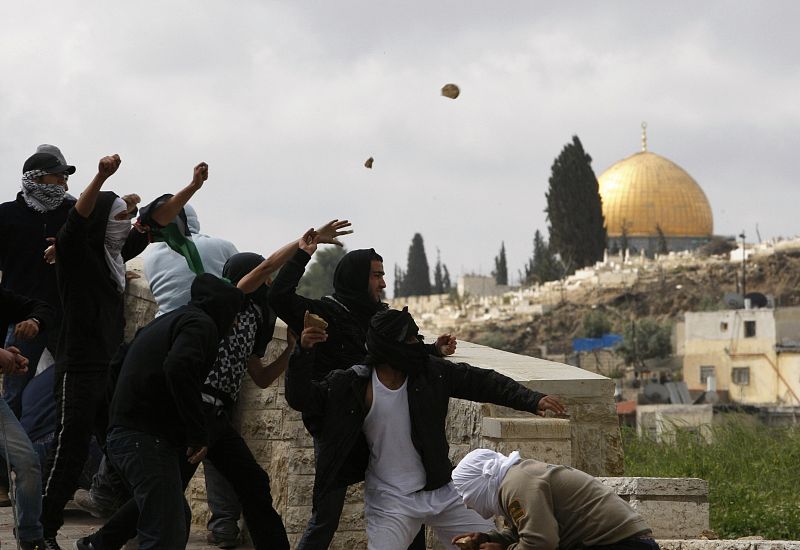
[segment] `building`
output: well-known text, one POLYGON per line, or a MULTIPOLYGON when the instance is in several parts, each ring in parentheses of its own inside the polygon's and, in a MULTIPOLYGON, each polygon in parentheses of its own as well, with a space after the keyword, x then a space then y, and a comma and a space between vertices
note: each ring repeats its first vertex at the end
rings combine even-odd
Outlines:
POLYGON ((690 391, 706 391, 709 377, 714 377, 717 392, 726 392, 730 401, 754 405, 800 406, 800 306, 776 309, 768 308, 730 310, 686 313, 683 331, 683 376, 690 391))
POLYGON ((647 150, 646 124, 642 123, 642 150, 612 165, 598 179, 610 249, 624 248, 623 238, 627 236, 627 248, 634 253, 643 251, 650 257, 659 252, 663 245, 660 241, 662 234, 668 251, 692 250, 709 241, 713 233, 713 215, 706 195, 694 179, 682 168, 670 160, 647 150))

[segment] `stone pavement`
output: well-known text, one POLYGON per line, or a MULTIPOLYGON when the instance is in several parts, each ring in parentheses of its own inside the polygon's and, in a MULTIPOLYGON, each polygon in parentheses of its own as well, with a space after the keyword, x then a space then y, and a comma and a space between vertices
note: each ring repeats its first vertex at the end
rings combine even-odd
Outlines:
MULTIPOLYGON (((93 532, 103 524, 103 520, 97 519, 87 513, 73 507, 70 502, 65 511, 65 523, 59 533, 58 542, 64 550, 72 550, 74 541, 93 532)), ((16 545, 12 535, 13 521, 13 516, 11 507, 0 507, 0 550, 16 550, 16 545)), ((204 528, 193 525, 187 550, 208 550, 217 548, 205 542, 206 532, 204 528)), ((253 546, 248 544, 237 547, 244 550, 252 550, 253 546)), ((129 544, 127 548, 136 548, 136 544, 129 544)))

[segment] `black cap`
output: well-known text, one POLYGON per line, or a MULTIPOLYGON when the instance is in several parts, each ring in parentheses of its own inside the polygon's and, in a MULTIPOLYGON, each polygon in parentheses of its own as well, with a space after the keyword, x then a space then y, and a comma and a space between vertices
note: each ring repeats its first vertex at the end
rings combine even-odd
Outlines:
POLYGON ((76 170, 75 166, 63 164, 56 156, 48 153, 35 153, 26 160, 23 167, 23 173, 33 170, 41 170, 49 174, 56 174, 60 173, 73 174, 76 170))

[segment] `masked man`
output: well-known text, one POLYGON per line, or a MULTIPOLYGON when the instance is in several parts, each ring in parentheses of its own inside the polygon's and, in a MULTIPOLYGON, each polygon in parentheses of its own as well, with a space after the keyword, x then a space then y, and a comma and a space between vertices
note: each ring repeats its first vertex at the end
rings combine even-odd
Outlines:
POLYGON ((329 373, 322 381, 314 381, 310 374, 313 347, 326 338, 323 329, 310 327, 303 330, 300 350, 290 361, 286 382, 286 398, 290 406, 305 413, 316 413, 324 418, 318 437, 319 448, 315 481, 315 500, 341 485, 365 480, 365 515, 369 550, 403 550, 411 543, 423 523, 433 529, 440 541, 447 545, 455 534, 489 527, 490 523, 464 507, 450 480, 451 465, 445 427, 450 397, 497 404, 537 414, 549 410, 560 413, 565 411, 558 398, 537 393, 494 371, 432 357, 421 340, 417 326, 407 309, 380 311, 371 319, 366 341, 368 352, 365 363, 329 373))

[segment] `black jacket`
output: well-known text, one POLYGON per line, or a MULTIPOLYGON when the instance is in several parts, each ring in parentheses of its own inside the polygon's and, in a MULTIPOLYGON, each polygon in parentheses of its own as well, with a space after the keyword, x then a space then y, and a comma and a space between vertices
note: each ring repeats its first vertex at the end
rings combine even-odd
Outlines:
POLYGON ((188 304, 157 318, 140 330, 127 348, 118 373, 114 372, 118 358, 113 362, 111 376, 116 384, 109 411, 109 428, 121 426, 162 437, 176 445, 205 446, 207 438, 204 426, 201 397, 202 385, 216 358, 220 337, 228 332, 244 298, 240 290, 211 275, 205 274, 195 278, 192 288, 192 299, 188 304))
MULTIPOLYGON (((104 253, 104 238, 107 219, 116 195, 111 192, 100 192, 94 211, 88 218, 81 217, 74 208, 70 211, 66 222, 58 233, 56 245, 58 285, 64 311, 56 357, 58 370, 68 372, 89 372, 106 370, 110 360, 123 339, 124 328, 123 297, 111 277, 104 253)), ((122 251, 122 257, 126 261, 138 255, 148 245, 148 236, 132 228, 122 251)))
MULTIPOLYGON (((0 288, 0 335, 4 341, 9 325, 33 318, 39 321, 39 328, 40 332, 48 329, 54 321, 54 311, 52 307, 44 301, 29 298, 18 294, 4 288, 0 288)), ((31 367, 36 369, 36 364, 31 367)))
MULTIPOLYGON (((372 368, 359 364, 345 370, 334 370, 322 381, 312 380, 310 375, 313 354, 298 347, 290 359, 286 375, 285 397, 291 407, 302 412, 319 415, 325 420, 316 436, 320 449, 317 456, 315 479, 315 499, 337 485, 356 483, 363 480, 370 453, 361 427, 367 412, 365 404, 366 391, 372 368)), ((419 375, 409 375, 407 388, 408 394, 412 441, 422 460, 426 474, 425 490, 437 489, 450 481, 452 466, 448 455, 449 449, 445 427, 450 397, 497 404, 528 412, 536 412, 539 401, 545 395, 531 390, 495 371, 430 356, 425 368, 419 375)))
POLYGON ((76 200, 68 196, 57 209, 42 213, 28 207, 20 191, 14 201, 0 204, 0 271, 2 271, 2 287, 27 297, 44 301, 54 308, 54 318, 48 327, 53 337, 47 345, 55 352, 58 329, 60 323, 62 310, 56 280, 56 267, 44 261, 44 251, 51 243, 47 238, 55 238, 60 228, 64 225, 69 212, 76 200))
MULTIPOLYGON (((337 369, 346 369, 353 365, 363 362, 366 355, 366 333, 369 319, 359 319, 342 304, 330 297, 325 297, 319 300, 311 299, 296 294, 296 289, 311 256, 303 250, 298 250, 290 260, 283 266, 273 282, 269 292, 269 304, 290 329, 299 335, 304 327, 304 312, 308 311, 318 315, 328 322, 326 341, 314 346, 309 376, 314 380, 321 380, 330 372, 337 369)), ((309 413, 302 415, 306 426, 313 435, 321 423, 317 415, 309 413)), ((431 343, 428 347, 429 354, 439 356, 438 349, 431 343)))

